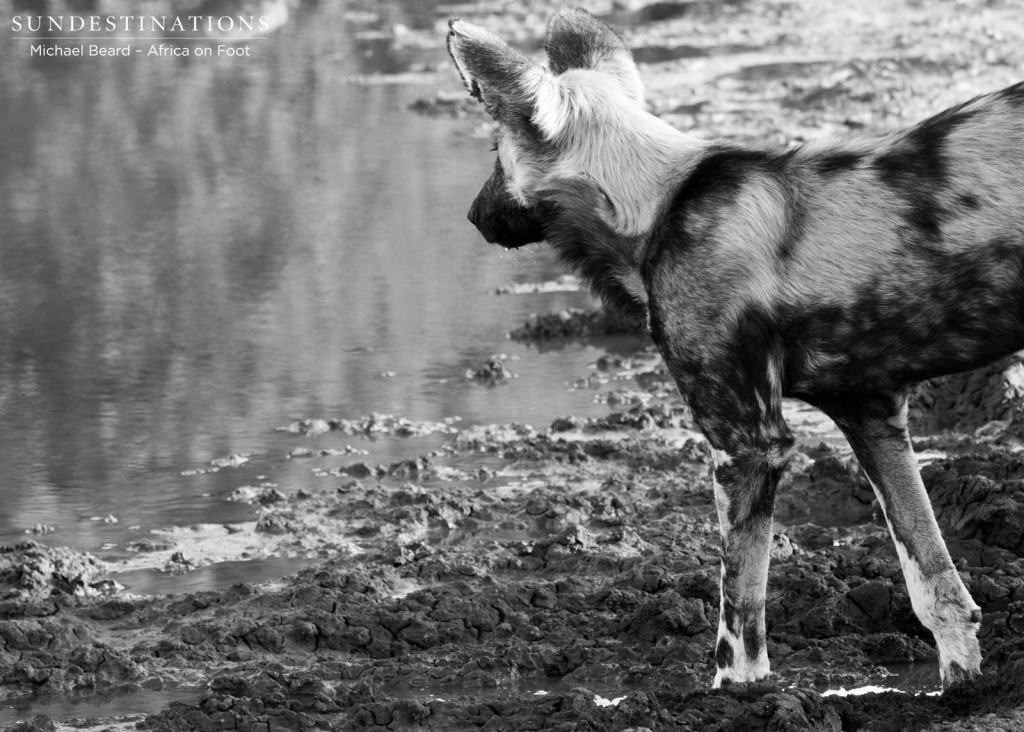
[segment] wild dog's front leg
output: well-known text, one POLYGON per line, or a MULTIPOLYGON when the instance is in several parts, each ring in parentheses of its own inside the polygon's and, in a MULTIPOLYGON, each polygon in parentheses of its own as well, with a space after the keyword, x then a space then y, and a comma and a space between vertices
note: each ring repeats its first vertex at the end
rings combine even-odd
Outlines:
POLYGON ((906 395, 825 404, 821 405, 845 433, 872 484, 897 550, 914 611, 920 620, 935 636, 940 659, 940 671, 943 688, 980 674, 981 653, 976 635, 982 617, 980 609, 970 596, 952 562, 936 521, 914 457, 907 429, 907 410, 906 395))
POLYGON ((793 440, 781 414, 780 388, 774 376, 780 371, 766 364, 761 368, 724 364, 713 373, 733 375, 729 383, 707 377, 688 382, 680 378, 681 386, 690 386, 689 399, 695 418, 712 446, 714 488, 722 542, 720 614, 715 656, 716 665, 715 688, 727 682, 756 681, 771 673, 766 649, 765 600, 768 573, 775 492, 793 440))
POLYGON ((716 672, 714 688, 733 681, 757 681, 771 673, 766 647, 765 600, 769 563, 775 491, 791 440, 783 440, 765 449, 750 445, 730 450, 713 449, 715 493, 722 543, 719 629, 715 651, 716 672))

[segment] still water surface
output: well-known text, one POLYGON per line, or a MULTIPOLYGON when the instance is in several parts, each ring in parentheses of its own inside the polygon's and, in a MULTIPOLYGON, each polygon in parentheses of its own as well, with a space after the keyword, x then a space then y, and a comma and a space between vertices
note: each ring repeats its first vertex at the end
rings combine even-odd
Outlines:
POLYGON ((583 293, 496 297, 494 289, 509 282, 551 279, 562 272, 544 247, 508 254, 486 246, 464 216, 493 163, 487 138, 472 134, 474 122, 418 116, 407 105, 458 84, 445 65, 443 46, 403 48, 386 37, 395 25, 443 35, 444 19, 425 2, 385 4, 386 13, 352 14, 344 3, 293 4, 289 21, 266 40, 254 42, 252 58, 194 59, 156 58, 32 60, 14 43, 0 47, 0 321, 0 543, 16 541, 35 523, 57 527, 45 540, 116 557, 128 541, 155 527, 253 519, 250 509, 223 500, 234 489, 264 475, 286 492, 326 486, 303 464, 284 457, 296 445, 369 448, 368 462, 385 462, 428 450, 441 439, 364 441, 328 435, 309 443, 273 430, 301 417, 354 417, 374 411, 433 421, 458 415, 465 423, 519 420, 543 427, 558 415, 602 412, 589 393, 566 388, 600 352, 581 344, 541 353, 504 339, 529 313, 588 303, 583 293), (464 372, 496 351, 522 357, 510 365, 520 378, 494 389, 465 380, 464 372), (231 452, 252 454, 245 469, 183 477, 182 473, 231 452), (426 72, 389 77, 413 67, 426 72))

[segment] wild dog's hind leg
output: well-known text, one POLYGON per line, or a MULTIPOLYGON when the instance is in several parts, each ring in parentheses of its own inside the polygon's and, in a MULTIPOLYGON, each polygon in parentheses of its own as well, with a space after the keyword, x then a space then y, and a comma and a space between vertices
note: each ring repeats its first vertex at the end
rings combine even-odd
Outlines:
POLYGON ((780 474, 786 463, 793 439, 781 415, 778 397, 757 389, 750 393, 742 387, 749 383, 692 392, 690 399, 696 420, 712 444, 714 488, 722 542, 720 611, 718 634, 715 652, 716 672, 714 688, 726 683, 760 680, 770 673, 766 644, 765 606, 775 494, 780 474))
POLYGON ((907 429, 907 401, 905 393, 900 395, 835 402, 820 405, 843 430, 869 478, 886 519, 900 560, 914 611, 922 623, 934 634, 938 648, 943 689, 957 682, 980 674, 981 655, 976 635, 982 616, 954 567, 936 521, 914 457, 907 429))

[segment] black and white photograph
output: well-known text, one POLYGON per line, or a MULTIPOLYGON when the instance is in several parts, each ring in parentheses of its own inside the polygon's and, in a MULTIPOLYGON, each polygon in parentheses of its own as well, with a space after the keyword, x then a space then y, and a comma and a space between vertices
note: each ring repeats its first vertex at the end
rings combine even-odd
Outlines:
POLYGON ((1024 5, 1015 0, 0 0, 0 732, 374 731, 743 732, 1006 732, 1024 729, 1024 5))

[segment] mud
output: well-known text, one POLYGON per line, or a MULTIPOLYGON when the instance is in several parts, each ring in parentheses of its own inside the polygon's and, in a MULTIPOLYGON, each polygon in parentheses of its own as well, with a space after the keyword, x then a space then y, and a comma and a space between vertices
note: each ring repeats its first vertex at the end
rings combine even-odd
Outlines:
POLYGON ((513 340, 546 343, 555 342, 565 339, 589 339, 618 334, 634 334, 643 326, 617 312, 603 309, 588 310, 577 308, 570 308, 548 313, 535 313, 521 326, 511 331, 508 336, 513 340))
MULTIPOLYGON (((986 615, 981 635, 986 657, 984 678, 941 698, 912 693, 938 689, 933 641, 913 615, 888 536, 873 516, 867 485, 852 461, 830 447, 802 447, 786 477, 778 514, 767 612, 773 681, 709 691, 717 600, 717 535, 706 451, 689 430, 682 405, 657 410, 648 420, 619 417, 570 427, 563 418, 544 431, 517 424, 466 428, 447 445, 446 456, 400 462, 313 493, 239 490, 231 499, 249 501, 277 531, 311 546, 344 543, 350 548, 277 583, 162 597, 139 596, 97 580, 105 565, 97 558, 29 542, 4 550, 0 637, 3 699, 196 686, 198 697, 136 720, 145 729, 724 729, 998 729, 1011 727, 1024 693, 1024 570, 1018 514, 1024 501, 1024 463, 1006 450, 936 461, 924 468, 925 479, 959 567, 986 615), (820 693, 836 687, 901 686, 892 670, 917 665, 926 677, 900 692, 843 697, 820 693), (443 465, 485 457, 493 467, 473 472, 443 465)), ((8 729, 47 729, 44 719, 8 729)))
MULTIPOLYGON (((550 425, 461 425, 457 419, 417 423, 396 415, 315 415, 276 428, 291 447, 279 459, 304 461, 318 487, 239 481, 226 499, 248 507, 250 522, 171 528, 133 546, 139 565, 175 576, 229 560, 303 556, 310 565, 277 581, 163 595, 137 594, 117 580, 125 564, 31 541, 0 550, 0 700, 20 711, 1 710, 6 729, 322 730, 999 730, 1024 728, 1024 459, 1020 455, 1020 364, 924 385, 913 406, 924 479, 958 568, 982 610, 983 677, 940 696, 934 640, 914 617, 895 555, 868 483, 832 425, 795 403, 785 407, 800 443, 779 491, 767 611, 768 641, 774 674, 768 682, 710 690, 718 597, 717 529, 706 448, 651 345, 641 337, 606 354, 567 388, 592 390, 610 409, 601 419, 552 414, 550 425), (35 713, 51 700, 110 695, 184 697, 145 712, 85 718, 35 713), (370 463, 362 441, 424 438, 440 440, 441 448, 383 466, 370 463)), ((889 129, 1020 77, 1024 34, 1011 2, 870 2, 843 6, 808 1, 792 3, 592 3, 594 9, 621 24, 642 59, 652 109, 686 130, 760 144, 788 143, 830 132, 889 129)), ((636 330, 601 310, 542 311, 509 336, 544 349, 636 330)), ((459 11, 534 49, 552 3, 460 5, 459 11)), ((445 75, 442 90, 413 107, 422 113, 466 117, 467 135, 486 121, 445 75)), ((465 377, 504 389, 518 388, 509 363, 498 354, 470 368, 465 377)), ((504 287, 497 295, 533 296, 577 287, 572 279, 504 287)), ((249 457, 236 453, 184 472, 188 475, 239 468, 249 457)))
MULTIPOLYGON (((612 376, 628 374, 652 399, 595 421, 561 417, 545 430, 517 424, 468 427, 453 434, 442 453, 375 467, 352 463, 321 491, 291 494, 283 487, 241 487, 227 498, 252 504, 262 529, 335 555, 277 583, 162 597, 137 596, 101 578, 108 566, 94 557, 30 542, 3 550, 0 655, 3 699, 195 687, 196 698, 134 720, 144 729, 729 729, 1005 729, 1016 724, 1024 686, 1024 573, 1019 515, 1024 501, 1024 461, 999 448, 931 462, 923 473, 956 560, 985 615, 981 636, 986 656, 985 677, 941 698, 919 694, 939 685, 932 640, 913 615, 892 546, 874 514, 870 490, 852 458, 825 444, 801 447, 784 479, 779 505, 767 612, 773 681, 709 691, 717 600, 717 533, 705 448, 679 399, 665 392, 660 361, 641 349, 634 358, 604 359, 603 370, 612 376), (822 695, 825 689, 870 684, 904 691, 848 697, 822 695), (904 685, 894 671, 917 666, 926 680, 904 685)), ((53 720, 38 717, 7 729, 48 729, 53 720)), ((319 422, 307 419, 291 432, 301 441, 319 422)))

